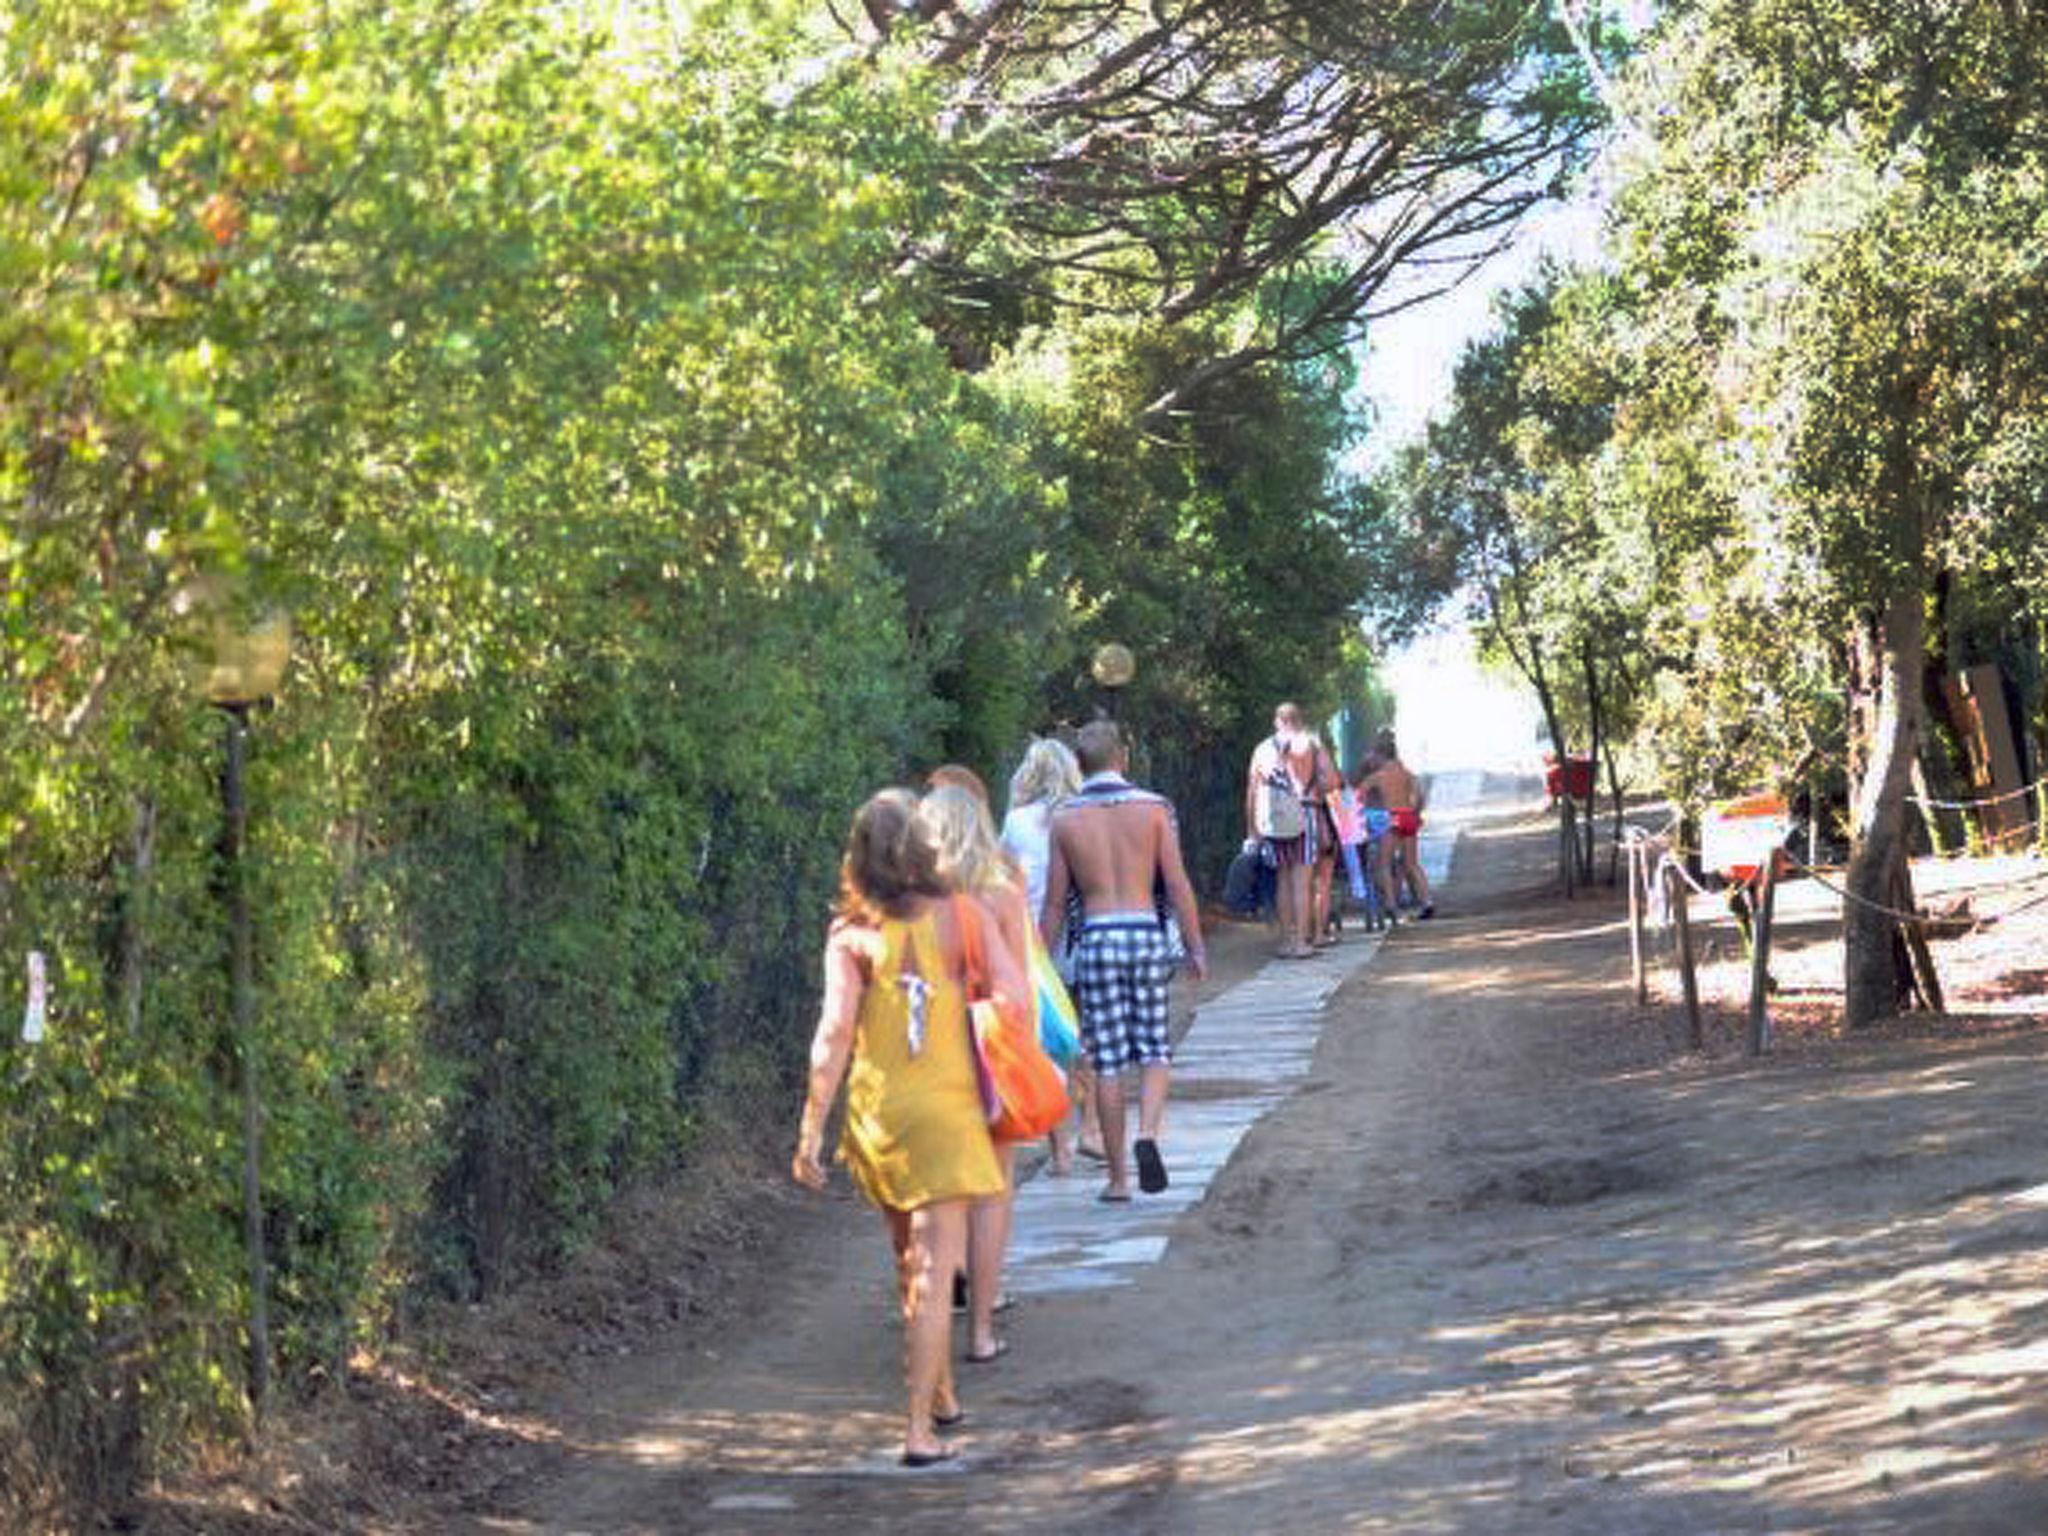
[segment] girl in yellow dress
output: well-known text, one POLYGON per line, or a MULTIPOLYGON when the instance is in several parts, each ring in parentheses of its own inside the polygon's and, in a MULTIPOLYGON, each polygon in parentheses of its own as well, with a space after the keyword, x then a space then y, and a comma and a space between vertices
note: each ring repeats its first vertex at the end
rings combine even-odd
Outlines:
POLYGON ((825 946, 825 987, 792 1169, 798 1182, 815 1189, 826 1183, 821 1153, 824 1124, 844 1079, 848 1101, 839 1152, 857 1186, 885 1217, 897 1261, 904 1323, 908 1414, 902 1461, 913 1468, 944 1462, 955 1453, 938 1435, 962 1418, 949 1353, 951 1279, 963 1262, 969 1203, 1004 1192, 1005 1181, 990 1141, 967 1029, 962 921, 978 924, 992 989, 1006 998, 1029 998, 1028 981, 993 912, 975 896, 953 896, 939 876, 935 851, 907 791, 889 790, 872 797, 854 816, 842 864, 841 897, 825 946))

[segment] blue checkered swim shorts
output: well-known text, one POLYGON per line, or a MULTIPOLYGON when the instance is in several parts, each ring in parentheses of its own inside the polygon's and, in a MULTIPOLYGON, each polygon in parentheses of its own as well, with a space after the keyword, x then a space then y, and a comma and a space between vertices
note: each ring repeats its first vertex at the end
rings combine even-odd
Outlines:
POLYGON ((1126 1067, 1168 1063, 1171 1058, 1167 988, 1174 964, 1168 936, 1153 913, 1093 917, 1084 922, 1074 960, 1074 990, 1083 1045, 1096 1071, 1114 1073, 1126 1067))

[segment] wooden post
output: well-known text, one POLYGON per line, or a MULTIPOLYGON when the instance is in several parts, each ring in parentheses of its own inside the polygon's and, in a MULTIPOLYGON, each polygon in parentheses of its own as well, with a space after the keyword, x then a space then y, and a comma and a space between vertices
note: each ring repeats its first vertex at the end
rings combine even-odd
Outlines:
POLYGON ((1632 976, 1635 1002, 1638 1007, 1646 1005, 1648 999, 1645 957, 1645 913, 1647 880, 1645 846, 1639 838, 1627 841, 1628 866, 1627 870, 1632 976))
MULTIPOLYGON (((1899 926, 1907 953, 1916 989, 1925 1008, 1936 1014, 1945 1014, 1945 1001, 1938 974, 1927 942, 1924 924, 1917 919, 1902 920, 1899 926)), ((1909 881, 1903 878, 1896 883, 1894 901, 1901 911, 1913 910, 1909 881)))
POLYGON ((1567 780, 1560 801, 1560 823, 1559 832, 1560 866, 1565 898, 1569 901, 1575 897, 1578 872, 1578 839, 1576 829, 1575 803, 1567 780))
POLYGON ((1771 1048, 1771 1032, 1768 999, 1770 980, 1768 968, 1772 937, 1778 854, 1773 850, 1765 856, 1753 913, 1754 932, 1751 953, 1748 1047, 1750 1055, 1761 1055, 1771 1048))
POLYGON ((1682 870, 1673 865, 1666 867, 1667 888, 1675 922, 1680 972, 1686 1010, 1688 1048, 1696 1052, 1704 1049, 1703 1027, 1700 1010, 1694 953, 1690 937, 1687 884, 1682 870))

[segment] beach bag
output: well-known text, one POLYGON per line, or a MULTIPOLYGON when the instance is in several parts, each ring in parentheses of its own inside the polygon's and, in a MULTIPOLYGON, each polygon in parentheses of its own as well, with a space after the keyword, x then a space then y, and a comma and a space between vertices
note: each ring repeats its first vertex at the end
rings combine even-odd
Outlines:
POLYGON ((1234 857, 1226 873, 1223 894, 1224 905, 1234 916, 1245 918, 1255 917, 1260 909, 1263 862, 1260 849, 1255 840, 1234 857))
POLYGON ((1080 1052, 1078 1011, 1053 961, 1034 926, 1030 934, 1030 968, 1040 1046, 1055 1064, 1063 1069, 1071 1069, 1080 1052))
POLYGON ((980 915, 969 900, 955 896, 954 913, 960 926, 967 971, 968 1020, 991 1138, 1000 1141, 1026 1141, 1045 1136, 1069 1114, 1070 1104, 1065 1078, 1038 1040, 1035 1020, 1014 1006, 1007 1007, 991 992, 981 934, 980 915))
POLYGON ((1341 848, 1352 898, 1362 904, 1371 905, 1368 887, 1358 844, 1346 841, 1341 848))
POLYGON ((1339 843, 1343 845, 1355 845, 1364 841, 1367 835, 1364 823, 1363 809, 1354 790, 1348 787, 1330 792, 1327 799, 1335 825, 1339 843))
POLYGON ((1284 841, 1300 837, 1305 829, 1304 807, 1299 791, 1275 739, 1275 765, 1259 785, 1254 802, 1254 828, 1261 837, 1284 841))

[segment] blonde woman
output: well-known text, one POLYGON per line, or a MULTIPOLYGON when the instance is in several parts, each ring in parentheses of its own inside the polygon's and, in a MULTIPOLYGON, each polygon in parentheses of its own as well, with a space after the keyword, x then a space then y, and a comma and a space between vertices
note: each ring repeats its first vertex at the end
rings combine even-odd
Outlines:
POLYGON ((872 797, 854 816, 842 862, 841 898, 825 944, 825 988, 792 1167, 796 1181, 815 1190, 826 1184, 821 1155, 824 1125, 844 1080, 848 1102, 839 1152, 860 1191, 882 1212, 897 1259, 904 1324, 907 1415, 902 1462, 914 1469, 938 1465, 955 1455, 938 1433, 962 1420, 949 1349, 951 1279, 963 1260, 971 1202, 1001 1195, 1006 1183, 985 1123, 968 1035, 962 919, 980 924, 993 990, 1006 997, 1029 997, 1028 982, 996 913, 974 898, 958 899, 939 873, 937 855, 909 791, 891 790, 872 797))
MULTIPOLYGON (((1056 737, 1033 738, 1010 781, 1010 805, 1001 830, 1001 843, 1024 874, 1028 909, 1035 920, 1042 910, 1050 858, 1052 812, 1080 788, 1083 777, 1073 751, 1056 737)), ((1094 1115, 1092 1080, 1082 1060, 1077 1059, 1071 1073, 1080 1109, 1080 1153, 1100 1161, 1104 1156, 1094 1115)), ((1064 1123, 1052 1132, 1052 1172, 1064 1176, 1072 1171, 1075 1148, 1072 1125, 1064 1123)), ((1071 967, 1062 954, 1053 958, 1062 978, 1071 984, 1071 967)))
MULTIPOLYGON (((949 765, 931 774, 931 786, 919 805, 919 816, 935 847, 937 873, 953 890, 979 898, 996 915, 1002 940, 1015 956, 1027 954, 1031 918, 1025 902, 1023 881, 998 841, 981 781, 971 770, 949 765)), ((967 1256, 969 1329, 966 1359, 971 1364, 990 1364, 1007 1352, 1007 1343, 995 1331, 995 1315, 1000 1302, 1003 1267, 1012 1224, 1014 1200, 1014 1143, 993 1143, 1005 1186, 1001 1194, 975 1201, 970 1212, 967 1256)))

